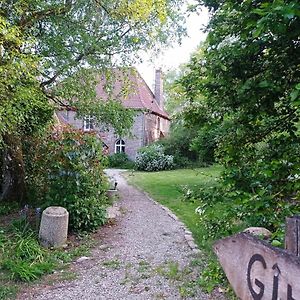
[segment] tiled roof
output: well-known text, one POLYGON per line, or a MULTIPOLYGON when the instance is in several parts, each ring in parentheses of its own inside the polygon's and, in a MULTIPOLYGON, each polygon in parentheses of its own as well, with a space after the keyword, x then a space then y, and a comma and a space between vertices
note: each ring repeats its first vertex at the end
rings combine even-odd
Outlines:
POLYGON ((169 117, 166 111, 158 105, 158 104, 153 93, 139 73, 135 69, 131 68, 130 69, 114 70, 114 78, 112 81, 113 91, 110 93, 107 92, 106 80, 104 76, 100 77, 99 75, 99 82, 96 86, 96 92, 98 97, 104 100, 108 100, 108 93, 114 98, 120 99, 125 107, 134 109, 138 109, 147 110, 164 118, 169 119, 169 117))

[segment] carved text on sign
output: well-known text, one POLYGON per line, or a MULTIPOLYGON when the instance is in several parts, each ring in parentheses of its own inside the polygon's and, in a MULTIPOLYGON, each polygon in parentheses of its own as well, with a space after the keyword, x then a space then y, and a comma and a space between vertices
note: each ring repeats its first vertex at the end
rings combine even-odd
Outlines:
MULTIPOLYGON (((264 283, 259 280, 255 278, 254 281, 255 284, 259 289, 258 293, 254 288, 252 284, 251 271, 254 266, 254 262, 259 262, 264 269, 267 269, 267 265, 263 256, 259 254, 254 254, 251 258, 248 265, 247 272, 247 282, 249 290, 254 300, 259 300, 263 299, 265 287, 264 283)), ((274 273, 273 279, 272 296, 272 300, 277 300, 278 298, 279 286, 279 279, 281 271, 280 271, 279 267, 277 263, 272 266, 272 270, 273 270, 277 271, 274 273)), ((287 284, 287 300, 297 300, 292 297, 292 286, 289 284, 287 284)))
POLYGON ((219 241, 215 244, 214 249, 229 280, 238 297, 243 300, 296 300, 300 300, 300 286, 299 282, 300 274, 300 262, 299 258, 283 250, 272 246, 248 234, 242 233, 219 241))

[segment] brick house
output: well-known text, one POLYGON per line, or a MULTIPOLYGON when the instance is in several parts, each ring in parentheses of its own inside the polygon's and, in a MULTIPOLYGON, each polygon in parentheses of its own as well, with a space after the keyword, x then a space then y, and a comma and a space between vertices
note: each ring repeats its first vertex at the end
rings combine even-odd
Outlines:
MULTIPOLYGON (((96 131, 103 142, 106 150, 110 155, 116 153, 123 152, 127 154, 130 159, 135 160, 138 149, 160 139, 168 134, 170 125, 170 119, 163 107, 163 86, 161 70, 156 70, 155 77, 155 89, 154 94, 141 76, 136 70, 131 70, 126 77, 126 83, 129 87, 129 92, 121 100, 123 105, 127 108, 134 109, 136 113, 133 125, 131 129, 131 135, 122 137, 116 135, 112 129, 103 131, 100 127, 94 126, 92 117, 87 116, 84 120, 76 117, 76 111, 72 110, 56 112, 60 122, 70 124, 76 128, 81 129, 87 132, 96 131)), ((108 97, 105 91, 104 85, 105 80, 102 76, 96 86, 96 94, 100 101, 104 101, 108 97)), ((114 94, 119 94, 125 81, 119 76, 114 85, 114 94)))

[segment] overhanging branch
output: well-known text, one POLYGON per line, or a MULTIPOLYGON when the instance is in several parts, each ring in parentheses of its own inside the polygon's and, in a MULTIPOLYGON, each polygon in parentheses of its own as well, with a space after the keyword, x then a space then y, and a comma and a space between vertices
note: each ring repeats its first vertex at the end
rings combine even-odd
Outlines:
POLYGON ((20 23, 20 27, 25 28, 25 27, 29 27, 31 26, 38 21, 48 17, 51 16, 59 16, 64 15, 68 12, 69 12, 72 6, 73 2, 72 1, 74 0, 66 0, 64 5, 60 6, 52 6, 46 9, 40 11, 36 11, 32 12, 29 16, 25 16, 21 18, 20 23))

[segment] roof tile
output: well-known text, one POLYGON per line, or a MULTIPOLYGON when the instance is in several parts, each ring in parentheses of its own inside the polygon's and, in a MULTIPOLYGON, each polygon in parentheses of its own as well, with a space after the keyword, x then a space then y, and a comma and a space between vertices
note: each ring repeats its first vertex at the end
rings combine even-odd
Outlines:
POLYGON ((138 72, 132 68, 128 69, 115 69, 113 73, 114 73, 114 78, 112 81, 113 91, 109 93, 109 85, 104 77, 105 76, 99 77, 99 82, 96 86, 96 93, 98 97, 104 100, 108 100, 109 96, 119 99, 125 107, 135 109, 144 109, 167 119, 169 119, 169 116, 165 110, 159 106, 152 91, 138 72))

